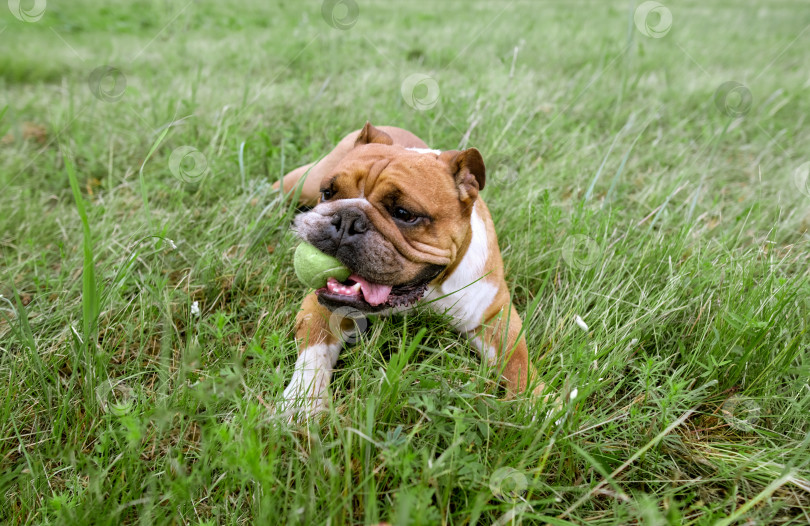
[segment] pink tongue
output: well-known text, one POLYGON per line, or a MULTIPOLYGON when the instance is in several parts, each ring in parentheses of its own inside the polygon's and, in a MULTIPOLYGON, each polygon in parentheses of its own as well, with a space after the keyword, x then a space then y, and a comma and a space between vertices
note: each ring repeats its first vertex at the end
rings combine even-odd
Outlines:
POLYGON ((363 295, 366 302, 373 306, 379 305, 383 303, 387 300, 393 286, 372 283, 353 273, 348 279, 360 284, 363 295))

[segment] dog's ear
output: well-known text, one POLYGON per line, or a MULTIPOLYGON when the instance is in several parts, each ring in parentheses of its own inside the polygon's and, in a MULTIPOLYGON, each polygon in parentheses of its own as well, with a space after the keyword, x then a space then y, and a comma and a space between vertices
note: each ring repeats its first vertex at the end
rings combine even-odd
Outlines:
POLYGON ((387 145, 393 145, 393 140, 391 136, 375 127, 371 123, 367 121, 357 138, 354 145, 355 147, 366 144, 375 143, 387 145))
POLYGON ((485 167, 483 159, 479 151, 473 147, 462 151, 450 150, 442 152, 439 156, 439 160, 445 162, 448 166, 458 188, 461 201, 474 200, 478 195, 479 191, 484 189, 485 183, 485 167))

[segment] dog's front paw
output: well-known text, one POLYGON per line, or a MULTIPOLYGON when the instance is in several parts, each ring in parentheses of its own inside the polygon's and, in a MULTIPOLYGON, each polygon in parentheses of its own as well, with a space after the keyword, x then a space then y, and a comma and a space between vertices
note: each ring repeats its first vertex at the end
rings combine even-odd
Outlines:
POLYGON ((278 407, 278 413, 286 417, 288 421, 302 421, 310 419, 326 409, 328 388, 332 370, 336 361, 340 346, 336 344, 318 344, 302 350, 298 357, 292 379, 283 392, 282 400, 278 407))
POLYGON ((326 408, 326 387, 317 385, 323 383, 319 381, 317 371, 300 370, 296 369, 290 383, 284 390, 278 412, 286 417, 288 421, 298 421, 310 419, 326 408))

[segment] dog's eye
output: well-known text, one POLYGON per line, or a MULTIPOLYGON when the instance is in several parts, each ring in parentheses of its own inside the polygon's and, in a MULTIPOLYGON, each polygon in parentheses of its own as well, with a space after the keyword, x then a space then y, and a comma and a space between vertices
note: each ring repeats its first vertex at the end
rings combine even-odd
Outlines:
POLYGON ((398 220, 407 223, 413 223, 419 218, 407 210, 401 207, 396 207, 393 211, 393 217, 398 220))
POLYGON ((325 189, 321 191, 322 200, 326 201, 330 199, 334 196, 334 192, 330 189, 325 189))

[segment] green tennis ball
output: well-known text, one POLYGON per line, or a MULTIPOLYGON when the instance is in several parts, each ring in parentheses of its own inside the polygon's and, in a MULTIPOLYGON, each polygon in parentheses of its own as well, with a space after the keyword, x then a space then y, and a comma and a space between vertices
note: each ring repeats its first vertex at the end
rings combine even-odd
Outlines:
POLYGON ((339 281, 344 281, 350 276, 351 271, 335 258, 323 253, 308 243, 301 243, 296 249, 294 257, 294 268, 297 276, 301 282, 310 287, 316 289, 325 287, 329 277, 332 277, 339 281))

